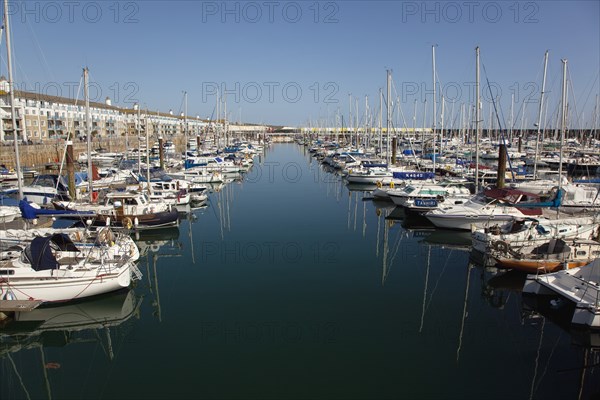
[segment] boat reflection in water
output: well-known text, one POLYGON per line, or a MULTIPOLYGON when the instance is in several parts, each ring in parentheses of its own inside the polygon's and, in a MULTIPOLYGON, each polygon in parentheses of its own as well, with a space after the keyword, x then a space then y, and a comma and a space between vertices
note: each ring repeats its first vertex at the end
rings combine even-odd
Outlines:
MULTIPOLYGON (((551 325, 558 326, 560 330, 569 334, 572 348, 577 350, 578 356, 568 363, 562 365, 558 372, 566 376, 575 374, 579 383, 576 399, 595 399, 600 398, 600 381, 599 377, 600 357, 600 330, 581 326, 574 326, 571 322, 574 309, 574 305, 567 301, 562 300, 557 296, 533 296, 523 293, 522 300, 522 316, 524 323, 537 326, 540 331, 540 337, 537 350, 536 367, 544 345, 549 346, 545 343, 543 334, 546 329, 547 321, 551 321, 551 325)), ((533 395, 535 384, 539 385, 535 378, 539 377, 540 382, 543 378, 543 373, 539 373, 536 369, 532 386, 533 395)), ((547 343, 553 339, 546 339, 547 343)))
MULTIPOLYGON (((127 333, 131 331, 132 326, 128 323, 134 315, 138 315, 142 299, 136 296, 133 290, 127 290, 94 297, 84 301, 57 306, 41 307, 29 312, 18 312, 11 318, 0 325, 0 363, 3 372, 0 378, 0 398, 52 398, 52 388, 49 370, 59 370, 67 363, 67 368, 77 364, 88 365, 90 360, 99 361, 97 349, 101 348, 109 361, 113 361, 125 342, 127 333), (33 368, 38 362, 41 368, 33 368)), ((62 382, 55 382, 56 386, 60 386, 62 382)))
POLYGON ((447 248, 466 251, 470 251, 472 242, 470 232, 455 231, 439 229, 435 229, 426 236, 424 237, 424 241, 432 245, 438 245, 447 248))
POLYGON ((157 253, 162 246, 176 247, 180 247, 178 240, 180 235, 180 231, 178 227, 170 227, 161 229, 136 232, 135 236, 135 240, 140 252, 140 257, 144 257, 148 255, 149 252, 157 253))
POLYGON ((74 302, 64 305, 45 307, 41 307, 28 312, 16 312, 13 317, 0 332, 3 345, 9 337, 16 335, 22 336, 34 336, 49 331, 75 331, 102 328, 120 324, 132 316, 139 306, 141 300, 136 298, 133 290, 126 290, 92 298, 86 301, 74 302))

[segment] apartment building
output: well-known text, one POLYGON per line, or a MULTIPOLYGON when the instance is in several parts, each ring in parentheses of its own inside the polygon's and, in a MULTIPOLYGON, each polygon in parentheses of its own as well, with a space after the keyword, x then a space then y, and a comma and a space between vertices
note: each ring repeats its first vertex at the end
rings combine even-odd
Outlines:
MULTIPOLYGON (((86 134, 86 113, 85 104, 83 100, 15 90, 15 103, 17 130, 23 141, 37 143, 66 138, 69 133, 75 138, 84 139, 86 134)), ((140 109, 135 105, 131 108, 123 108, 112 105, 110 98, 106 98, 104 103, 90 101, 90 116, 91 124, 90 131, 93 137, 109 137, 145 135, 147 129, 150 136, 157 138, 161 136, 167 138, 187 133, 191 135, 199 135, 208 127, 208 123, 200 118, 161 112, 152 112, 140 109)), ((13 139, 13 131, 8 80, 3 75, 0 79, 0 142, 5 142, 13 139)))

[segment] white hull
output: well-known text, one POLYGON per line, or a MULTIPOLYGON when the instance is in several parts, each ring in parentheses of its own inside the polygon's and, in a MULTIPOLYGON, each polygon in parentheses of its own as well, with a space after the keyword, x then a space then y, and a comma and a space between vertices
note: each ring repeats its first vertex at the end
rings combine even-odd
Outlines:
POLYGON ((376 184, 377 182, 381 182, 385 185, 388 185, 393 179, 391 175, 355 175, 349 174, 346 178, 349 183, 370 184, 376 184))
POLYGON ((12 222, 16 217, 20 216, 20 210, 18 207, 6 206, 0 206, 0 223, 5 223, 12 222))
POLYGON ((523 293, 538 294, 557 294, 567 299, 575 304, 575 309, 572 319, 572 324, 582 325, 596 328, 600 328, 600 304, 598 301, 600 294, 600 289, 597 283, 600 277, 600 261, 597 259, 588 265, 545 275, 528 275, 523 288, 523 293))
POLYGON ((69 301, 102 294, 129 287, 131 280, 131 264, 127 264, 117 270, 106 274, 98 274, 94 271, 76 277, 68 276, 72 272, 65 270, 43 271, 37 276, 13 278, 7 277, 5 282, 0 285, 0 290, 3 300, 11 298, 15 300, 38 300, 44 302, 58 302, 69 301))
POLYGON ((484 227, 488 225, 495 224, 499 222, 502 223, 512 220, 514 216, 505 214, 499 215, 446 215, 442 216, 425 214, 425 216, 438 228, 462 230, 470 230, 473 225, 477 227, 484 227))

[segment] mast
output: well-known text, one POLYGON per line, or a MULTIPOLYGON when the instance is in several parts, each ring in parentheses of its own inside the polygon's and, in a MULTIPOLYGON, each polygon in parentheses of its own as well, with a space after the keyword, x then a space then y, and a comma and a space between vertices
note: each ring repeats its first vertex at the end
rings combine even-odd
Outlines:
POLYGON ((86 129, 87 151, 88 186, 88 190, 90 198, 90 202, 94 201, 93 200, 93 169, 91 153, 91 117, 89 103, 89 71, 87 67, 83 68, 84 80, 84 95, 85 99, 86 121, 86 129))
POLYGON ((480 126, 480 82, 479 59, 479 48, 477 45, 476 50, 476 100, 475 125, 476 129, 475 136, 476 153, 475 164, 476 162, 475 171, 475 192, 478 193, 479 189, 479 138, 480 134, 479 130, 480 126))
POLYGON ((382 111, 383 103, 383 93, 381 88, 380 87, 379 94, 379 98, 380 102, 379 107, 379 119, 378 123, 379 133, 379 154, 381 154, 383 141, 382 134, 382 115, 383 109, 382 111))
POLYGON ((441 99, 441 113, 440 117, 441 121, 440 130, 440 153, 441 155, 443 150, 444 130, 444 118, 445 106, 444 97, 442 94, 441 99))
POLYGON ((151 163, 150 165, 149 142, 149 132, 148 109, 146 109, 145 120, 145 125, 144 132, 145 130, 146 163, 146 169, 147 189, 148 195, 152 195, 152 189, 150 179, 150 171, 151 163))
MULTIPOLYGON (((189 142, 187 124, 187 91, 184 91, 184 123, 183 127, 184 131, 185 144, 186 160, 187 158, 187 154, 189 142)), ((199 150, 198 148, 197 151, 199 150)))
POLYGON ((544 67, 542 87, 541 92, 539 106, 538 111, 537 130, 536 145, 535 149, 534 166, 534 171, 533 173, 534 179, 537 178, 537 163, 539 155, 539 146, 541 127, 541 123, 543 107, 543 103, 545 90, 546 78, 547 70, 548 54, 548 50, 546 50, 544 58, 544 67))
POLYGON ((432 70, 433 92, 433 113, 432 118, 433 124, 432 122, 433 138, 433 173, 435 176, 436 168, 436 123, 437 115, 436 86, 435 51, 435 45, 432 45, 432 70))
POLYGON ((366 151, 368 144, 370 144, 370 137, 369 122, 369 112, 368 97, 369 96, 365 95, 365 130, 363 138, 363 145, 366 151), (369 131, 369 135, 367 135, 367 131, 369 131))
POLYGON ((136 134, 138 161, 138 178, 141 178, 141 158, 140 145, 141 131, 140 110, 140 106, 137 102, 135 105, 137 113, 136 120, 136 134))
POLYGON ((391 94, 391 70, 387 69, 387 86, 386 111, 387 115, 386 116, 386 160, 389 167, 391 154, 390 151, 390 140, 391 118, 390 100, 391 94))
POLYGON ((561 191, 562 175, 563 148, 563 147, 566 130, 566 121, 567 113, 566 109, 567 105, 567 59, 562 59, 563 67, 562 97, 561 127, 560 143, 559 164, 559 173, 558 190, 561 191))
MULTIPOLYGON (((514 107, 514 93, 512 93, 511 96, 511 101, 510 118, 509 137, 509 143, 512 143, 513 135, 514 107)), ((535 172, 534 175, 535 177, 535 172)))
POLYGON ((9 79, 8 79, 10 99, 12 124, 13 130, 13 139, 15 154, 15 167, 17 176, 18 188, 18 196, 19 200, 23 199, 23 187, 22 172, 20 162, 18 138, 18 131, 16 123, 16 113, 15 104, 14 85, 12 63, 11 38, 10 29, 8 7, 8 0, 4 0, 4 20, 6 36, 7 57, 8 71, 9 79))

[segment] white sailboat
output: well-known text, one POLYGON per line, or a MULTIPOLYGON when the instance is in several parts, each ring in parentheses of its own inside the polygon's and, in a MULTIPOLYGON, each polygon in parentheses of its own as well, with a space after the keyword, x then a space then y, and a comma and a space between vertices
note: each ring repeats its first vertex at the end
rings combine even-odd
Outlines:
POLYGON ((0 275, 4 278, 0 282, 0 290, 2 300, 36 300, 44 302, 61 302, 74 300, 101 294, 129 287, 131 281, 140 278, 141 274, 130 257, 110 257, 104 253, 100 253, 98 258, 89 257, 89 253, 81 252, 65 234, 55 234, 51 236, 34 238, 22 253, 20 257, 0 262, 0 275))

